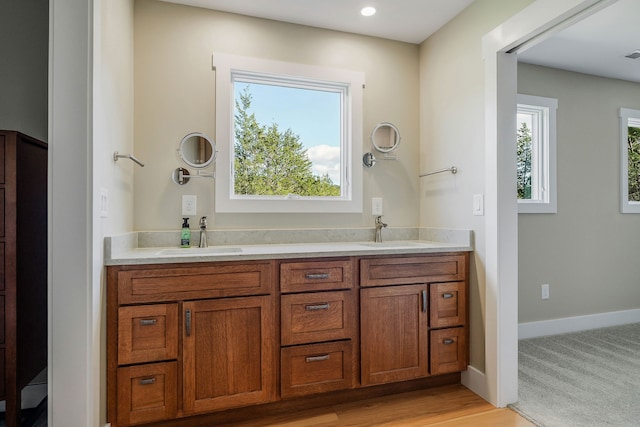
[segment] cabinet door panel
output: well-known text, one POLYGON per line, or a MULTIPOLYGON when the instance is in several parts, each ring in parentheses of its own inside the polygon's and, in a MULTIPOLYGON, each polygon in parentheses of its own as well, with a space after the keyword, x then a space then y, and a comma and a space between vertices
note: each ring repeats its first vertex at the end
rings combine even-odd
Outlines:
POLYGON ((428 375, 427 300, 427 285, 411 285, 361 289, 361 363, 362 377, 362 385, 379 384, 423 377, 428 375))
POLYGON ((275 399, 275 333, 272 296, 252 297, 184 302, 183 310, 184 409, 186 413, 210 411, 267 402, 275 399))

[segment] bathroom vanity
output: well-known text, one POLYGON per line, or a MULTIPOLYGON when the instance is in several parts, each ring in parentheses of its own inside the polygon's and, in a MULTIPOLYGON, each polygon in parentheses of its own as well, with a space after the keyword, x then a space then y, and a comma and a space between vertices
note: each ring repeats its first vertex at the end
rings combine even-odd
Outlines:
POLYGON ((333 245, 334 249, 321 251, 285 249, 274 246, 274 251, 243 249, 239 252, 220 250, 222 260, 210 255, 206 260, 187 256, 176 258, 147 255, 131 260, 112 260, 108 266, 107 353, 108 420, 113 427, 143 424, 183 425, 187 418, 197 416, 198 422, 235 422, 288 407, 301 409, 327 402, 360 398, 449 383, 457 383, 468 362, 468 248, 406 246, 403 250, 390 246, 333 245), (232 410, 252 405, 252 411, 232 410))

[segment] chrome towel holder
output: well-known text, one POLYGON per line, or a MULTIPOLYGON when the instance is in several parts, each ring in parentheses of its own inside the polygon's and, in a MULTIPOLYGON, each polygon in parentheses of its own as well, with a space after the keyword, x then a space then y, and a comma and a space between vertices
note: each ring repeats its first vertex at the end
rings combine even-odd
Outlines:
POLYGON ((139 166, 143 167, 145 166, 141 161, 131 154, 121 154, 120 155, 118 151, 115 151, 113 155, 113 160, 116 161, 120 158, 127 158, 138 164, 139 166))
POLYGON ((452 166, 448 168, 445 168, 430 172, 418 175, 420 176, 418 177, 423 177, 427 176, 441 173, 449 171, 450 172, 453 174, 455 174, 459 171, 458 170, 456 166, 452 166))

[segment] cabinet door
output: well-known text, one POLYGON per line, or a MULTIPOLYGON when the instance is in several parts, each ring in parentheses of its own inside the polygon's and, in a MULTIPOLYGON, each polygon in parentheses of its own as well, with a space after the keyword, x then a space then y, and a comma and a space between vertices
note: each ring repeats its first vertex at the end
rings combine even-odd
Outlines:
POLYGON ((423 377, 428 375, 428 339, 427 334, 428 306, 428 285, 411 285, 409 286, 395 286, 361 289, 361 381, 363 385, 379 384, 423 377))
POLYGON ((266 402, 275 400, 276 366, 275 346, 276 342, 272 296, 260 296, 185 302, 183 306, 183 349, 184 377, 183 388, 185 413, 205 412, 266 402))

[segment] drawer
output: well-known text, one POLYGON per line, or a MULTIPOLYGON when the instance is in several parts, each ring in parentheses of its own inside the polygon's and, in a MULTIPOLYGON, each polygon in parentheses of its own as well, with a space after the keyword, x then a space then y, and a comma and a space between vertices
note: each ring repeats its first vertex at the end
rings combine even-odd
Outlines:
POLYGON ((122 426, 163 420, 175 417, 177 412, 177 362, 158 363, 118 368, 117 377, 117 423, 122 426))
POLYGON ((5 211, 5 190, 4 188, 0 188, 0 237, 4 237, 5 235, 5 218, 6 220, 5 211))
POLYGON ((395 285, 461 280, 465 279, 468 257, 466 253, 448 255, 372 258, 362 259, 360 266, 361 286, 372 286, 395 285))
POLYGON ((466 321, 466 301, 465 282, 455 282, 451 283, 435 283, 430 285, 430 328, 439 328, 464 325, 466 321))
POLYGON ((5 297, 4 295, 0 295, 0 344, 4 344, 5 342, 5 297))
POLYGON ((466 329, 461 327, 453 328, 431 331, 430 334, 430 352, 431 356, 430 371, 432 375, 442 374, 463 371, 467 369, 466 329))
POLYGON ((283 346, 290 345, 347 339, 353 335, 355 328, 355 308, 353 300, 353 291, 337 291, 335 292, 324 292, 282 295, 281 300, 281 342, 283 346))
POLYGON ((324 290, 351 289, 353 286, 353 273, 352 262, 348 260, 328 261, 292 262, 285 262, 280 265, 280 288, 283 293, 324 290))
POLYGON ((4 242, 0 242, 0 290, 4 290, 5 288, 5 244, 4 242))
POLYGON ((118 364, 120 365, 176 359, 178 352, 178 306, 176 302, 172 304, 163 304, 119 307, 118 312, 118 364))
POLYGON ((127 269, 117 271, 118 295, 118 303, 122 304, 211 298, 236 296, 262 295, 271 293, 272 285, 272 265, 270 261, 243 264, 233 263, 219 263, 196 267, 154 268, 154 266, 146 266, 140 269, 127 269))
POLYGON ((281 397, 286 398, 350 388, 354 387, 353 370, 352 344, 350 340, 337 342, 282 348, 281 353, 281 370, 282 374, 281 385, 281 397))

